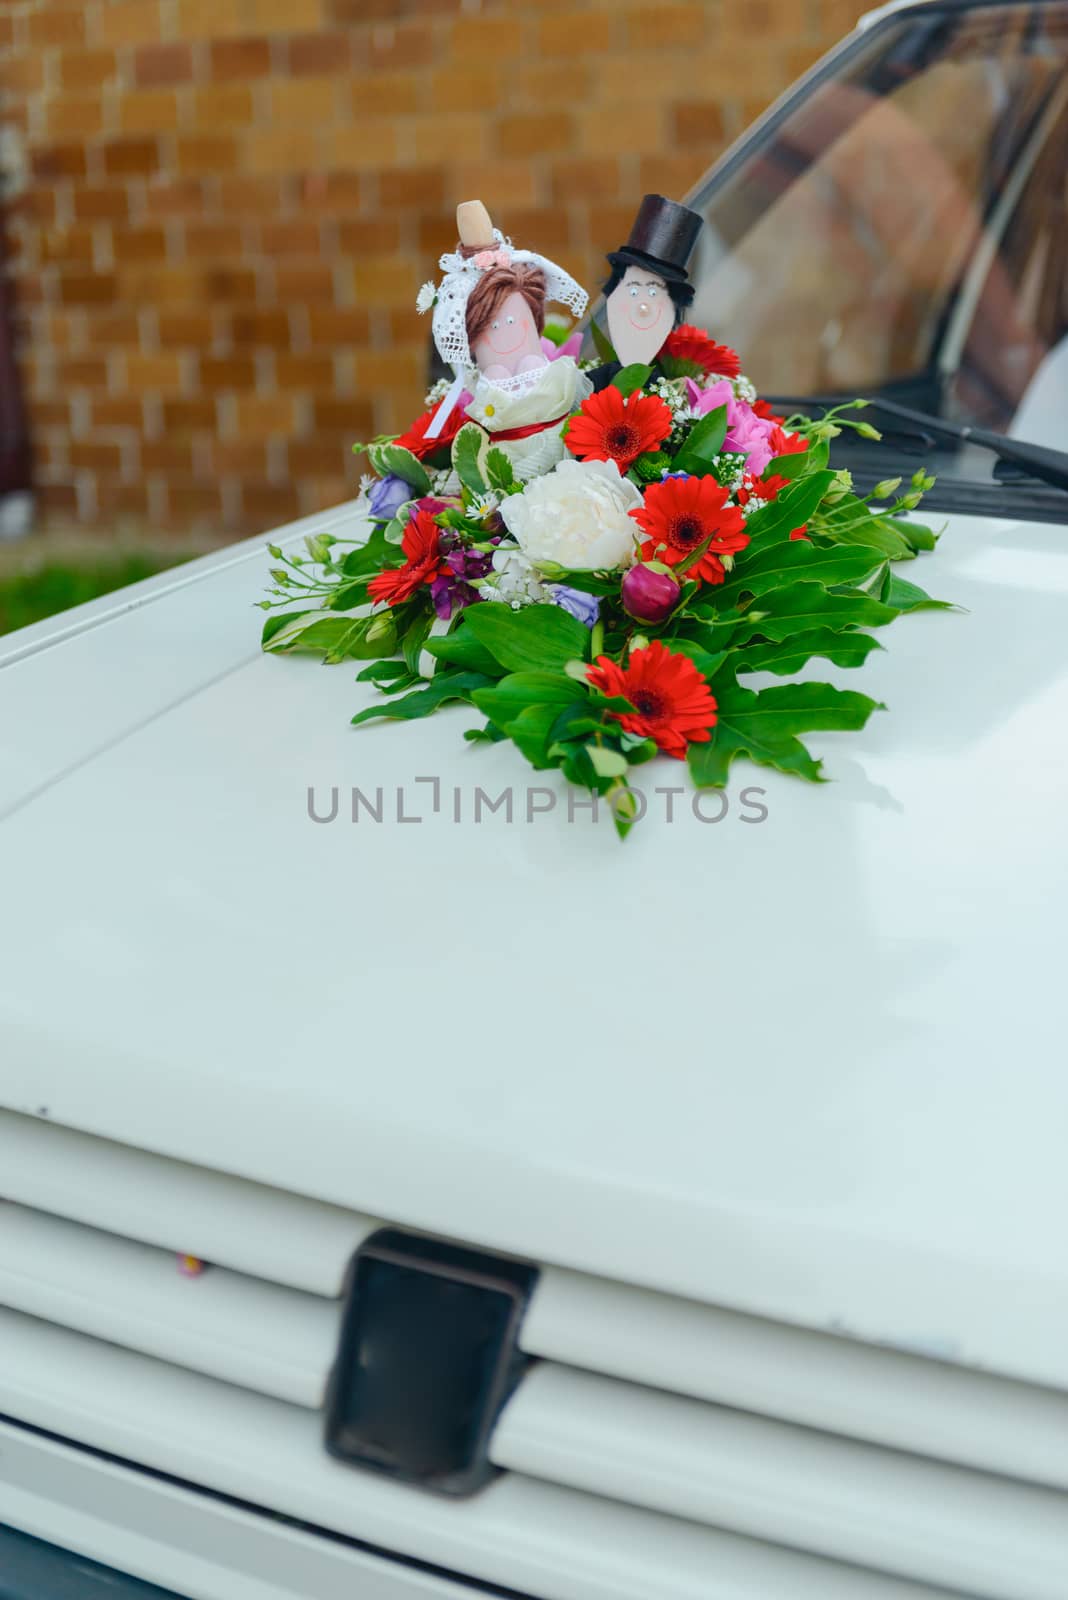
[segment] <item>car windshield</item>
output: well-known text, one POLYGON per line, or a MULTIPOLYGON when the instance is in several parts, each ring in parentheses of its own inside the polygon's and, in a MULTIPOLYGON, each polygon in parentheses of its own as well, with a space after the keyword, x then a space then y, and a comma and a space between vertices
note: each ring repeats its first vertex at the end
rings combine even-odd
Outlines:
MULTIPOLYGON (((1056 448, 1068 448, 1068 0, 1031 4, 927 4, 888 16, 832 58, 717 169, 693 201, 706 219, 692 273, 697 289, 691 318, 743 352, 745 369, 765 394, 804 397, 882 394, 924 411, 1056 448)), ((936 468, 962 480, 991 486, 992 457, 978 450, 938 444, 936 468)), ((901 432, 904 450, 916 444, 901 432)))

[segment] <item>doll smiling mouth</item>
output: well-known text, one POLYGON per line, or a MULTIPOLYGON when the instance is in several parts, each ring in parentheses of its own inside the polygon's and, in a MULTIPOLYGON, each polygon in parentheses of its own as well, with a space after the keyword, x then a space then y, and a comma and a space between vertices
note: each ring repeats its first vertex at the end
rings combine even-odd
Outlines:
POLYGON ((639 321, 633 314, 628 314, 628 320, 632 326, 640 331, 646 331, 655 327, 661 316, 663 308, 662 306, 657 306, 655 315, 650 321, 647 317, 639 321))
POLYGON ((502 355, 507 355, 513 353, 521 348, 525 339, 525 334, 521 331, 518 340, 510 346, 503 345, 490 339, 486 341, 490 348, 495 354, 502 355))

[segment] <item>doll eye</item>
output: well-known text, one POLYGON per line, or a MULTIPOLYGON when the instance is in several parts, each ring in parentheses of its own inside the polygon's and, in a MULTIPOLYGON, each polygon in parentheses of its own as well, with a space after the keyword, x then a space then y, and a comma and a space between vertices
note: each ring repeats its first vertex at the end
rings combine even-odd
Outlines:
POLYGON ((506 325, 510 326, 514 324, 516 318, 512 315, 509 315, 506 319, 506 325))
POLYGON ((495 320, 492 324, 492 329, 495 331, 499 330, 500 326, 499 320, 495 320))
POLYGON ((637 285, 632 284, 629 290, 631 298, 636 298, 638 293, 638 289, 637 285))
POLYGON ((647 292, 650 298, 655 298, 657 295, 657 288, 654 286, 648 286, 647 292))

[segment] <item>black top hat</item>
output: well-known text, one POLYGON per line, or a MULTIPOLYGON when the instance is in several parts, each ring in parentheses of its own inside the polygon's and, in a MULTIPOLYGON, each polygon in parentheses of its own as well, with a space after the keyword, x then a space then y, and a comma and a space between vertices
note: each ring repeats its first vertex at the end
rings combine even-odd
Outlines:
POLYGON ((640 266, 652 270, 668 282, 688 283, 686 266, 703 223, 703 217, 685 206, 657 194, 646 194, 643 199, 626 244, 606 257, 613 267, 640 266))

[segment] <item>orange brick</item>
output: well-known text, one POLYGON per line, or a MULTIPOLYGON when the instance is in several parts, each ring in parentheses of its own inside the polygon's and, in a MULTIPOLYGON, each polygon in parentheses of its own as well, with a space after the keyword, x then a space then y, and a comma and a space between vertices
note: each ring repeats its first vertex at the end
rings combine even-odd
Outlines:
POLYGON ((107 383, 108 370, 106 357, 102 355, 94 356, 78 356, 61 359, 56 363, 56 378, 61 388, 65 390, 72 387, 81 388, 101 388, 107 383))
POLYGON ((274 82, 271 91, 271 121, 275 124, 292 124, 311 128, 329 122, 335 114, 337 91, 336 79, 330 76, 310 76, 294 80, 274 82))
POLYGON ((151 216, 168 216, 201 215, 205 206, 205 192, 203 183, 194 177, 177 181, 163 181, 148 184, 145 193, 145 210, 151 216))
POLYGON ((680 199, 685 196, 701 176, 707 164, 699 151, 684 155, 651 155, 642 158, 639 167, 638 194, 657 192, 680 199))
POLYGON ((423 75, 415 72, 383 72, 362 75, 347 86, 347 102, 351 115, 357 118, 378 116, 385 117, 408 115, 426 107, 426 89, 423 75))
POLYGON ((59 98, 48 103, 46 114, 49 136, 59 139, 80 139, 89 138, 100 132, 103 126, 103 106, 99 99, 83 98, 59 98))
POLYGON ((539 52, 544 56, 563 58, 568 61, 581 54, 602 54, 610 48, 613 18, 606 12, 596 13, 586 12, 578 18, 570 9, 560 15, 545 17, 539 22, 538 37, 539 52))
POLYGON ((150 133, 174 130, 178 124, 178 105, 175 91, 168 89, 146 89, 126 92, 119 100, 119 120, 122 131, 126 133, 150 133))
POLYGON ((220 184, 220 207, 224 215, 247 217, 275 217, 284 208, 285 192, 284 180, 276 176, 250 176, 242 174, 237 176, 223 178, 220 184))
POLYGON ((186 253, 191 257, 238 257, 242 254, 243 242, 241 225, 236 222, 191 222, 186 223, 185 234, 186 253))
POLYGON ((634 116, 632 103, 622 102, 615 105, 582 112, 579 117, 578 146, 591 156, 626 154, 649 154, 663 149, 662 117, 657 107, 644 107, 641 116, 634 116))
POLYGON ((280 395, 242 395, 237 398, 237 425, 239 434, 251 437, 266 438, 276 433, 286 434, 291 431, 294 425, 293 401, 291 397, 280 395))
POLYGON ((64 177, 83 178, 87 171, 85 148, 80 144, 58 144, 41 148, 31 153, 31 173, 36 180, 50 182, 64 177))
POLYGON ((314 218, 301 220, 269 221, 264 223, 261 232, 262 249, 271 256, 318 255, 320 250, 320 225, 314 218))
MULTIPOLYGON (((519 158, 547 154, 566 153, 575 147, 575 128, 572 116, 555 113, 526 113, 501 117, 498 122, 492 142, 496 152, 502 156, 519 158)), ((632 108, 627 112, 628 120, 637 121, 632 108)))
POLYGON ((215 402, 202 394, 193 398, 164 397, 162 408, 163 424, 166 431, 174 435, 185 435, 192 432, 214 429, 218 423, 215 402))
POLYGON ((485 160, 477 162, 460 162, 452 174, 456 195, 479 196, 490 209, 506 207, 512 204, 523 205, 533 204, 540 198, 536 173, 531 163, 524 161, 485 160))
POLYGON ((72 271, 61 276, 59 286, 59 299, 63 305, 82 305, 89 306, 110 304, 116 299, 116 281, 112 274, 72 271))
POLYGON ((268 127, 255 129, 246 140, 244 168, 251 173, 274 173, 300 171, 318 164, 319 136, 314 126, 301 125, 281 128, 268 127))
POLYGON ((593 67, 587 61, 535 61, 522 64, 513 82, 519 93, 530 105, 539 107, 558 106, 566 108, 591 98, 595 80, 593 67))
POLYGON ((339 346, 357 346, 365 343, 369 335, 369 312, 362 307, 313 306, 308 307, 309 330, 312 344, 330 347, 339 346))
POLYGON ((363 204, 370 175, 343 172, 315 172, 304 174, 299 181, 299 206, 302 211, 324 212, 333 216, 359 210, 363 204))
POLYGON ((135 310, 95 311, 87 320, 87 336, 90 346, 110 348, 120 345, 138 346, 140 342, 139 322, 135 310))
POLYGON ((126 387, 132 391, 177 391, 183 387, 183 360, 177 353, 151 354, 131 352, 126 355, 126 387))
POLYGON ((96 482, 96 520, 108 525, 118 522, 132 522, 135 527, 147 520, 149 513, 149 498, 145 482, 117 483, 113 481, 96 482))
POLYGON ((430 23, 415 22, 396 27, 377 28, 371 31, 368 56, 369 64, 375 71, 382 68, 392 70, 429 65, 439 57, 439 45, 436 31, 430 23))
POLYGON ((224 391, 253 388, 256 384, 256 365, 251 356, 230 356, 226 357, 202 357, 199 364, 199 385, 207 391, 224 391))
POLYGON ((330 356, 323 354, 294 354, 280 351, 275 360, 275 381, 279 390, 304 389, 327 391, 332 390, 334 383, 334 363, 330 356))
POLYGON ((91 441, 73 441, 69 442, 69 460, 72 467, 76 469, 82 468, 96 472, 118 472, 121 465, 121 446, 115 442, 91 441))
POLYGON ((112 234, 112 247, 116 263, 155 261, 165 260, 167 255, 167 241, 164 229, 160 226, 135 228, 115 228, 112 234))
POLYGON ((475 112, 471 113, 442 113, 430 116, 419 116, 408 119, 408 128, 414 131, 414 153, 417 162, 440 163, 443 150, 463 150, 466 158, 478 158, 486 146, 488 123, 486 118, 475 112))
POLYGON ((193 447, 190 440, 165 437, 160 439, 145 439, 141 445, 141 465, 143 470, 188 475, 193 471, 193 447))
POLYGON ((257 525, 269 528, 294 519, 302 513, 296 486, 292 484, 255 483, 246 481, 241 484, 242 503, 245 515, 253 520, 257 525))
POLYGON ((321 32, 292 37, 286 42, 287 60, 289 72, 295 75, 347 72, 351 65, 351 34, 344 32, 321 32))
POLYGON ((413 301, 419 286, 419 279, 415 263, 406 257, 382 257, 356 261, 354 265, 354 281, 358 300, 369 305, 384 306, 407 304, 413 301))
POLYGON ((671 112, 672 142, 688 148, 697 144, 708 161, 723 141, 725 133, 721 106, 715 102, 691 101, 676 105, 671 112))
POLYGON ((393 163, 397 155, 397 124, 385 117, 372 118, 366 117, 347 127, 339 128, 324 134, 325 165, 329 168, 371 168, 393 163))
POLYGON ((100 38, 107 44, 136 45, 158 41, 161 31, 161 11, 160 0, 108 0, 99 10, 97 25, 100 38))
POLYGON ((333 292, 333 270, 327 262, 301 263, 293 264, 284 262, 276 265, 275 277, 278 296, 283 301, 295 303, 329 300, 333 292))
POLYGON ((90 405, 91 422, 94 429, 117 427, 141 429, 143 423, 143 408, 139 399, 127 396, 94 396, 90 405))
POLYGON ((9 54, 4 58, 0 58, 0 87, 10 93, 31 93, 41 90, 44 82, 44 58, 39 52, 30 55, 18 56, 9 54))
POLYGON ((289 473, 295 478, 339 472, 346 463, 345 457, 352 455, 348 443, 340 441, 328 442, 318 439, 288 441, 287 449, 287 461, 289 473))
POLYGON ((120 269, 120 280, 123 302, 127 304, 154 304, 159 307, 202 303, 203 285, 202 275, 189 267, 131 264, 120 269))
POLYGON ((291 33, 315 31, 323 25, 324 11, 321 0, 245 0, 250 26, 257 31, 291 33))
POLYGON ((79 505, 77 491, 74 485, 62 483, 55 484, 41 484, 37 490, 37 500, 40 511, 47 517, 51 516, 77 519, 79 505))
POLYGON ((134 60, 134 76, 138 85, 144 87, 162 87, 189 82, 193 76, 193 54, 191 46, 186 43, 158 43, 146 45, 137 50, 134 60))
POLYGON ((129 204, 126 189, 117 187, 83 188, 74 189, 73 200, 75 218, 82 221, 124 220, 128 217, 129 204))
MULTIPOLYGON (((483 66, 459 61, 434 73, 430 80, 429 101, 427 97, 425 85, 418 80, 420 92, 419 104, 437 111, 469 111, 475 105, 482 112, 494 109, 500 102, 504 86, 503 79, 488 75, 483 66)), ((512 85, 510 80, 508 87, 511 93, 512 85)))
POLYGON ((620 191, 620 162, 610 157, 565 160, 554 163, 552 173, 552 199, 558 205, 574 204, 579 201, 614 199, 620 191))
POLYGON ((85 19, 83 6, 79 4, 73 6, 50 4, 33 11, 26 19, 28 42, 33 49, 63 48, 68 49, 81 47, 85 41, 85 19))
POLYGON ((178 0, 178 33, 183 38, 218 39, 224 37, 237 37, 249 31, 250 25, 246 18, 246 8, 241 0, 178 0))
POLYGON ((158 339, 163 348, 182 347, 201 349, 210 345, 214 335, 214 325, 211 313, 199 310, 160 311, 157 319, 158 339))
POLYGON ((362 392, 373 393, 394 390, 409 392, 417 389, 424 384, 426 357, 425 349, 421 345, 416 351, 360 352, 357 357, 357 383, 362 392))
POLYGON ((235 308, 230 317, 230 331, 234 346, 256 345, 285 348, 289 346, 291 339, 288 312, 281 308, 247 310, 235 308))
MULTIPOLYGON (((387 254, 396 252, 400 244, 400 230, 398 221, 394 218, 379 216, 342 220, 338 226, 338 239, 342 251, 349 255, 387 254)), ((454 239, 450 247, 456 243, 454 239)))
POLYGON ((105 173, 110 176, 150 176, 160 169, 160 153, 158 141, 153 138, 131 139, 108 142, 102 149, 105 173))
POLYGON ((174 525, 181 525, 191 521, 198 526, 211 526, 223 515, 219 485, 190 482, 181 484, 169 483, 168 488, 169 521, 174 525))
POLYGON ((177 143, 176 166, 179 173, 188 174, 210 174, 233 171, 237 164, 237 148, 233 137, 225 134, 199 133, 179 136, 177 143))
POLYGON ((457 18, 448 31, 448 49, 451 57, 466 64, 478 64, 484 68, 498 69, 520 56, 522 46, 522 19, 517 20, 514 16, 495 17, 485 16, 462 16, 457 18))
POLYGON ((204 269, 200 279, 199 295, 209 303, 224 301, 248 302, 254 299, 256 294, 256 277, 253 269, 213 263, 204 269))
MULTIPOLYGON (((420 218, 418 226, 418 244, 421 251, 430 256, 437 257, 443 252, 454 249, 456 244, 456 223, 454 215, 444 213, 420 218)), ((539 245, 544 244, 548 249, 548 241, 539 240, 539 245)), ((509 216, 509 229, 513 225, 509 216)))
POLYGON ((208 86, 198 91, 195 97, 195 117, 197 126, 212 129, 239 127, 251 123, 253 115, 253 103, 251 89, 246 85, 234 83, 221 83, 208 86))
POLYGON ((702 4, 660 4, 639 6, 626 13, 626 46, 632 52, 699 46, 706 39, 708 32, 708 15, 702 4))
POLYGON ((266 38, 243 38, 213 40, 211 44, 210 63, 212 76, 217 79, 236 79, 245 80, 264 76, 270 71, 271 63, 270 42, 266 38))
POLYGON ((117 71, 117 60, 114 51, 73 51, 64 53, 60 60, 60 85, 68 90, 85 90, 101 88, 117 71))
POLYGON ((236 474, 243 476, 266 478, 268 469, 268 452, 265 442, 240 439, 229 441, 214 439, 211 443, 211 459, 212 471, 217 474, 236 474))

